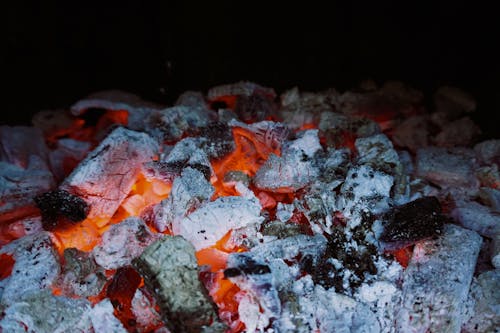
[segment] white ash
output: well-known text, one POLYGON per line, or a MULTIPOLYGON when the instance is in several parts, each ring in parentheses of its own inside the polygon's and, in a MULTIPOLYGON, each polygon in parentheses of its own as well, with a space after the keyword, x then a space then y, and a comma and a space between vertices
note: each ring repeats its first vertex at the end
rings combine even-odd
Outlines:
POLYGON ((465 228, 473 230, 486 237, 492 238, 495 234, 500 233, 500 214, 493 212, 487 207, 473 201, 465 202, 464 201, 456 203, 457 206, 449 215, 459 222, 465 228))
POLYGON ((404 273, 403 286, 402 306, 397 314, 396 323, 396 330, 410 332, 432 331, 439 332, 459 332, 464 320, 465 304, 482 240, 480 236, 476 233, 448 223, 444 228, 443 234, 439 239, 426 241, 417 244, 414 249, 413 255, 407 268, 404 273))
POLYGON ((21 218, 36 212, 33 198, 37 195, 41 194, 55 187, 54 179, 52 174, 47 168, 44 162, 35 156, 31 156, 27 170, 21 167, 7 162, 0 161, 0 223, 8 220, 12 220, 21 218))
POLYGON ((479 182, 474 175, 475 165, 475 159, 469 150, 464 149, 460 150, 455 150, 438 147, 429 147, 417 150, 416 165, 416 172, 418 176, 444 187, 457 186, 455 187, 477 188, 479 182))
POLYGON ((173 225, 172 229, 175 235, 183 235, 198 250, 214 245, 220 239, 231 230, 254 225, 257 229, 264 219, 260 214, 261 206, 257 199, 248 199, 243 197, 235 196, 233 197, 222 197, 201 207, 180 221, 179 225, 173 225))
POLYGON ((42 232, 34 235, 29 235, 14 241, 5 246, 0 250, 0 254, 4 253, 12 255, 15 262, 10 276, 0 281, 0 304, 11 304, 25 298, 30 294, 39 290, 49 288, 59 275, 60 269, 59 257, 53 245, 51 234, 47 232, 42 232))
POLYGON ((277 219, 281 221, 282 222, 287 222, 293 215, 294 210, 295 208, 293 204, 286 204, 279 202, 277 205, 276 215, 277 219))
POLYGON ((154 208, 154 225, 161 233, 169 229, 173 226, 178 226, 186 216, 198 208, 212 197, 214 190, 213 186, 209 183, 203 174, 199 171, 190 167, 186 167, 182 172, 180 177, 175 178, 169 197, 154 208))
POLYGON ((304 131, 297 139, 284 145, 281 158, 271 153, 268 159, 257 172, 254 178, 254 183, 257 188, 270 191, 284 193, 296 191, 304 187, 318 177, 319 171, 313 162, 312 158, 317 152, 322 150, 319 140, 317 130, 304 131))
POLYGON ((133 187, 139 175, 143 163, 151 161, 158 151, 158 144, 146 134, 133 131, 121 127, 116 129, 103 140, 75 169, 66 179, 59 188, 79 196, 89 204, 90 208, 88 218, 108 218, 112 216, 133 187))
POLYGON ((483 273, 473 279, 469 296, 473 303, 471 317, 462 327, 461 332, 468 333, 491 332, 497 332, 500 325, 500 289, 497 287, 500 280, 500 269, 488 271, 483 273))
POLYGON ((276 285, 275 280, 270 268, 263 259, 248 253, 231 254, 228 258, 227 267, 224 274, 243 291, 249 294, 256 300, 258 307, 255 307, 257 320, 264 322, 266 327, 270 320, 279 318, 281 311, 281 303, 276 285), (259 307, 263 309, 263 313, 259 314, 259 307))
POLYGON ((33 333, 42 332, 52 332, 56 333, 71 332, 92 332, 92 324, 88 315, 90 308, 90 303, 85 299, 77 299, 55 296, 49 291, 38 291, 22 301, 18 301, 11 304, 2 311, 4 315, 0 322, 0 331, 16 333, 27 332, 33 333))
POLYGON ((0 161, 14 164, 24 169, 28 169, 30 162, 33 157, 36 157, 47 170, 48 164, 48 155, 49 151, 41 130, 33 127, 19 126, 0 126, 0 161))
MULTIPOLYGON (((161 319, 160 314, 156 311, 155 306, 156 303, 154 301, 147 290, 140 288, 138 288, 135 293, 131 303, 131 310, 134 315, 137 322, 137 327, 157 326, 161 324, 161 319)), ((138 331, 141 332, 141 330, 138 331)))
POLYGON ((483 187, 479 189, 479 197, 484 204, 488 206, 495 212, 500 213, 500 190, 492 188, 483 187))
POLYGON ((69 138, 64 138, 57 141, 57 148, 49 153, 50 167, 55 176, 57 180, 62 181, 67 175, 67 162, 78 162, 84 159, 84 158, 91 148, 91 144, 88 142, 80 141, 69 138))
POLYGON ((376 281, 370 284, 365 283, 360 287, 355 295, 355 299, 369 306, 371 310, 375 315, 379 323, 381 332, 394 332, 394 326, 393 326, 395 319, 394 315, 398 310, 401 299, 401 290, 396 284, 391 282, 381 280, 383 281, 376 281))
POLYGON ((298 332, 302 333, 318 331, 323 332, 381 332, 377 319, 367 306, 347 296, 335 293, 334 289, 326 290, 317 284, 316 286, 308 275, 294 282, 293 293, 295 294, 289 301, 284 304, 283 313, 279 320, 274 324, 278 332, 298 332))
POLYGON ((387 209, 389 204, 390 192, 394 182, 394 178, 388 174, 375 170, 371 167, 366 165, 352 166, 347 173, 345 181, 340 190, 343 197, 343 210, 344 216, 351 218, 347 224, 351 227, 355 227, 360 223, 359 218, 352 218, 364 210, 369 210, 375 214, 382 212, 387 209))
POLYGON ((146 131, 153 136, 161 140, 170 141, 174 141, 178 140, 189 130, 198 129, 206 126, 217 117, 216 116, 215 112, 203 107, 198 106, 194 107, 182 105, 179 105, 156 111, 149 117, 146 131))
POLYGON ((95 247, 92 252, 96 262, 101 266, 107 269, 116 269, 131 264, 132 260, 139 256, 145 248, 156 240, 157 236, 153 234, 140 218, 134 217, 130 217, 117 224, 112 225, 102 236, 100 244, 95 247))
POLYGON ((479 161, 484 164, 500 163, 500 139, 493 139, 491 140, 487 140, 477 144, 474 146, 474 150, 479 161))
POLYGON ((161 160, 163 162, 169 164, 175 164, 181 167, 185 166, 200 167, 200 166, 206 169, 209 177, 214 175, 214 172, 206 152, 202 148, 203 144, 203 140, 198 138, 185 138, 175 144, 174 148, 170 152, 167 157, 161 160))
POLYGON ((497 232, 497 233, 493 235, 491 245, 491 262, 495 268, 500 269, 500 232, 497 232))
POLYGON ((375 169, 383 171, 387 173, 392 173, 395 168, 400 165, 399 157, 396 151, 395 151, 391 142, 384 134, 378 134, 376 135, 364 138, 360 138, 355 141, 355 145, 358 155, 357 163, 371 166, 375 169))
POLYGON ((89 311, 88 315, 92 324, 93 330, 95 332, 124 333, 128 332, 124 327, 122 323, 114 316, 114 309, 109 299, 104 299, 98 303, 89 311))
POLYGON ((441 132, 436 135, 433 139, 434 144, 438 146, 450 147, 457 146, 467 146, 474 142, 474 141, 481 133, 480 129, 469 117, 465 117, 446 124, 443 128, 441 132))

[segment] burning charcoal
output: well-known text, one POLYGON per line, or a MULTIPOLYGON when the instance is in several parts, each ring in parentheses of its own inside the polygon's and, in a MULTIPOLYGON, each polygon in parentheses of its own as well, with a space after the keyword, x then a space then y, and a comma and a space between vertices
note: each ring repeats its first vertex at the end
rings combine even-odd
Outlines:
POLYGON ((474 146, 474 150, 479 161, 484 164, 494 164, 492 163, 500 164, 500 139, 495 140, 489 140, 481 142, 474 146))
POLYGON ((248 199, 243 197, 235 196, 233 197, 222 197, 203 206, 186 217, 177 225, 173 224, 173 231, 175 235, 181 235, 194 245, 196 251, 214 245, 229 231, 247 226, 259 227, 264 219, 260 214, 261 207, 257 199, 248 199))
POLYGON ((128 112, 128 121, 127 126, 132 129, 137 130, 143 130, 145 126, 145 121, 153 112, 162 108, 161 106, 143 100, 139 97, 133 94, 116 90, 110 90, 108 91, 103 91, 92 94, 86 98, 79 101, 72 106, 71 107, 71 113, 76 116, 81 116, 89 110, 94 109, 110 110, 115 111, 120 111, 124 110, 128 112))
POLYGON ((124 333, 128 332, 123 326, 121 322, 115 317, 113 307, 111 303, 108 299, 105 299, 95 305, 89 312, 89 316, 94 332, 103 332, 124 333))
POLYGON ((391 174, 395 173, 396 169, 400 164, 398 155, 389 139, 383 134, 379 134, 370 137, 360 138, 355 141, 355 146, 358 152, 358 163, 368 165, 378 170, 391 174))
POLYGON ((245 131, 249 132, 257 147, 255 148, 262 151, 262 155, 267 156, 267 152, 278 152, 289 135, 289 130, 284 124, 270 121, 265 121, 249 124, 247 124, 234 120, 229 122, 229 126, 241 130, 239 135, 245 136, 245 131))
POLYGON ((94 296, 99 294, 106 282, 106 278, 104 270, 99 268, 90 254, 74 248, 68 248, 64 250, 64 260, 63 271, 57 282, 57 286, 62 290, 64 295, 74 295, 82 297, 94 296))
POLYGON ((96 262, 101 266, 107 269, 116 269, 130 264, 133 259, 139 256, 146 247, 154 241, 156 237, 150 232, 148 228, 140 218, 135 217, 131 217, 119 223, 112 225, 102 236, 101 244, 94 248, 93 253, 96 262))
POLYGON ((486 188, 482 187, 484 188, 480 188, 479 195, 480 198, 483 203, 489 206, 492 210, 493 211, 497 213, 500 213, 500 190, 491 188, 486 188))
POLYGON ((168 198, 162 201, 159 205, 154 208, 155 215, 154 220, 155 227, 161 232, 171 228, 172 225, 178 225, 190 213, 197 209, 212 197, 214 190, 213 186, 209 183, 200 171, 187 167, 182 172, 181 177, 177 177, 173 183, 171 192, 168 198))
POLYGON ((441 234, 443 225, 446 219, 441 213, 441 207, 439 202, 436 197, 424 197, 394 208, 387 214, 387 222, 381 235, 380 239, 387 248, 399 247, 403 247, 423 239, 433 237, 441 234))
POLYGON ((500 269, 500 232, 496 232, 493 236, 492 242, 491 245, 491 262, 495 268, 500 269))
POLYGON ((206 108, 207 104, 203 95, 201 92, 191 91, 187 91, 183 93, 176 99, 175 105, 181 105, 191 107, 199 107, 206 108))
POLYGON ((34 157, 47 168, 48 164, 48 150, 42 132, 38 129, 33 127, 15 126, 17 127, 4 126, 0 126, 0 161, 16 165, 27 170, 34 157))
POLYGON ((429 127, 427 118, 421 115, 417 115, 406 119, 400 124, 396 128, 392 137, 395 144, 401 147, 407 148, 413 152, 420 148, 427 147, 429 140, 429 127))
POLYGON ((273 89, 264 87, 254 83, 246 81, 241 81, 236 83, 217 86, 209 89, 207 95, 208 99, 212 101, 217 100, 222 97, 229 96, 251 96, 255 94, 259 94, 264 96, 268 96, 273 99, 276 95, 273 89))
POLYGON ((0 250, 0 254, 7 254, 11 255, 15 262, 10 277, 4 279, 0 281, 0 304, 8 305, 23 299, 32 293, 41 289, 49 288, 59 275, 60 271, 59 256, 54 248, 50 233, 43 232, 38 234, 26 236, 20 239, 16 240, 5 246, 0 250))
POLYGON ((67 178, 59 188, 79 196, 85 200, 90 207, 88 218, 99 218, 104 219, 112 216, 129 193, 136 181, 142 164, 153 159, 158 149, 158 145, 147 134, 135 132, 121 127, 116 129, 103 140, 100 145, 89 154, 67 178))
POLYGON ((148 120, 148 127, 147 131, 153 136, 165 141, 177 141, 189 130, 195 130, 205 127, 214 120, 216 119, 216 115, 214 112, 203 107, 190 107, 182 105, 178 105, 158 111, 155 111, 148 120))
POLYGON ((477 233, 449 224, 444 227, 443 236, 435 240, 421 242, 416 245, 408 267, 404 272, 403 289, 403 299, 401 307, 396 316, 396 330, 403 332, 422 332, 426 331, 439 332, 459 332, 465 318, 463 314, 464 308, 482 240, 477 233))
POLYGON ((58 181, 63 180, 86 155, 91 147, 90 143, 67 138, 57 140, 57 148, 49 153, 49 157, 51 170, 58 181))
POLYGON ((281 304, 275 284, 274 277, 269 266, 262 260, 258 260, 257 257, 249 253, 234 253, 228 256, 227 268, 224 272, 224 276, 229 279, 254 299, 258 305, 257 307, 253 307, 255 316, 261 317, 257 320, 262 323, 260 329, 266 328, 272 320, 279 318, 281 311, 281 304), (262 315, 259 310, 259 306, 263 310, 262 315))
POLYGON ((304 187, 318 177, 319 172, 312 160, 315 153, 321 150, 317 130, 304 131, 301 137, 287 144, 283 149, 281 157, 271 154, 266 162, 257 172, 254 179, 254 183, 257 188, 268 191, 282 193, 289 193, 294 192, 304 187))
POLYGON ((499 188, 500 186, 500 172, 497 164, 493 164, 492 166, 484 166, 477 169, 476 168, 475 174, 481 185, 482 186, 493 188, 499 188))
POLYGON ((135 293, 131 303, 131 310, 134 315, 136 319, 137 327, 139 328, 139 332, 148 332, 152 329, 163 325, 161 321, 161 317, 155 308, 156 306, 154 301, 147 291, 140 288, 138 288, 135 293))
POLYGON ((236 104, 234 109, 236 113, 242 121, 246 122, 255 121, 261 121, 266 119, 270 115, 274 113, 275 107, 273 101, 274 95, 270 96, 265 94, 260 93, 255 93, 249 96, 242 95, 238 96, 236 100, 236 104))
POLYGON ((35 196, 47 191, 54 187, 54 180, 52 175, 44 166, 37 163, 31 163, 27 170, 15 165, 0 161, 0 223, 5 221, 17 219, 36 213, 36 209, 32 198, 35 196))
POLYGON ((226 124, 219 122, 215 122, 206 127, 200 129, 200 146, 210 158, 220 159, 235 149, 235 145, 232 133, 230 129, 226 124))
POLYGON ((468 117, 465 117, 447 124, 445 126, 441 132, 436 135, 433 141, 436 145, 445 147, 462 146, 468 146, 480 135, 481 131, 479 127, 468 117))
POLYGON ((273 236, 279 239, 284 239, 290 237, 296 236, 301 234, 305 234, 304 228, 300 225, 293 223, 286 223, 279 221, 275 221, 264 224, 262 234, 266 236, 273 236))
POLYGON ((443 186, 463 186, 469 188, 477 187, 478 182, 474 174, 474 159, 471 155, 468 150, 459 151, 438 147, 429 147, 417 150, 416 165, 416 171, 418 176, 443 186))
POLYGON ((476 109, 476 102, 473 97, 458 88, 449 86, 443 86, 438 89, 434 95, 434 99, 436 112, 441 112, 447 115, 449 119, 455 118, 465 112, 467 113, 472 112, 476 109))
POLYGON ((202 144, 201 140, 193 138, 185 138, 177 143, 165 159, 161 161, 174 171, 175 170, 180 175, 182 169, 189 166, 202 172, 206 179, 210 179, 214 172, 206 152, 201 148, 202 144))
POLYGON ((461 224, 464 227, 475 231, 481 235, 487 237, 492 238, 496 233, 500 233, 500 215, 493 212, 487 207, 475 202, 458 202, 456 208, 449 214, 461 224))
POLYGON ((380 327, 376 317, 367 306, 347 296, 335 293, 333 290, 326 290, 322 287, 314 284, 308 275, 294 282, 293 290, 295 295, 287 302, 283 305, 283 312, 280 319, 275 322, 274 326, 278 332, 284 332, 289 333, 296 332, 300 333, 315 332, 371 332, 376 333, 380 332, 380 327))
POLYGON ((500 280, 500 269, 484 272, 472 281, 470 296, 474 303, 473 313, 472 318, 467 321, 462 327, 461 332, 467 333, 480 332, 495 332, 500 326, 500 319, 498 307, 500 304, 500 290, 498 287, 498 283, 500 280))
POLYGON ((347 148, 339 149, 328 148, 326 153, 323 157, 322 154, 317 154, 314 161, 317 166, 320 170, 319 175, 319 179, 323 182, 329 183, 344 179, 348 169, 350 160, 350 149, 347 148))
POLYGON ((42 224, 44 229, 50 231, 54 230, 59 227, 64 227, 68 225, 83 221, 87 217, 89 210, 88 204, 82 199, 64 190, 55 190, 40 195, 34 198, 35 203, 40 210, 42 215, 42 224))
POLYGON ((85 299, 75 299, 64 297, 55 296, 49 291, 42 291, 32 294, 23 301, 13 303, 3 311, 4 316, 0 321, 0 330, 7 332, 88 332, 92 331, 91 315, 89 319, 90 303, 85 299))
MULTIPOLYGON (((166 236, 165 238, 152 244, 134 261, 134 265, 143 277, 146 285, 154 294, 160 308, 163 320, 169 329, 173 332, 202 332, 210 326, 220 325, 215 309, 198 277, 199 271, 195 254, 195 250, 191 244, 180 236, 166 236)), ((224 333, 224 328, 219 331, 224 333)))
POLYGON ((240 182, 247 187, 250 185, 250 178, 245 172, 235 170, 237 171, 231 171, 227 172, 224 176, 223 183, 226 186, 233 186, 238 182, 240 182))

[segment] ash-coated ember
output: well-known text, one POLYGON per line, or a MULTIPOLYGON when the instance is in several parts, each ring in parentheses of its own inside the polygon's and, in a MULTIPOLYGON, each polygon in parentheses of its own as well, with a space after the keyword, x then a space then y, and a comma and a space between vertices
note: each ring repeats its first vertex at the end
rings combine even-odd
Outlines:
POLYGON ((82 221, 87 217, 89 210, 88 204, 82 199, 64 190, 55 190, 40 195, 34 198, 36 205, 40 209, 42 217, 42 224, 44 229, 50 231, 54 230, 59 227, 64 227, 66 222, 73 223, 77 223, 82 221))
POLYGON ((33 117, 34 127, 0 126, 0 332, 63 332, 212 333, 446 332, 455 333, 494 332, 500 322, 498 287, 500 262, 500 140, 482 138, 472 116, 476 105, 472 97, 455 87, 441 87, 434 96, 434 105, 429 108, 422 93, 399 82, 388 82, 380 86, 370 81, 351 91, 304 92, 295 87, 278 95, 273 89, 246 81, 211 88, 207 93, 186 91, 170 106, 154 104, 126 92, 104 91, 82 99, 66 110, 46 110, 33 117))

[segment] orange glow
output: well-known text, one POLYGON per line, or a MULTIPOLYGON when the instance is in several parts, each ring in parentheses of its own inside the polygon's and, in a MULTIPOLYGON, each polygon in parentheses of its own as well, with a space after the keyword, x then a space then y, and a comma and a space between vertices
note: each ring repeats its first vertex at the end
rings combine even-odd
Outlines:
POLYGON ((389 253, 393 255, 396 260, 402 267, 407 268, 407 267, 412 256, 413 250, 413 245, 409 247, 404 248, 397 250, 391 251, 387 251, 387 253, 389 253))
POLYGON ((210 102, 213 102, 211 103, 218 102, 224 103, 226 104, 228 109, 234 109, 236 105, 238 97, 234 95, 227 95, 229 96, 224 96, 218 97, 210 102))
POLYGON ((69 248, 76 248, 82 251, 90 251, 97 245, 100 240, 100 234, 98 229, 94 222, 88 219, 81 223, 71 227, 67 229, 57 230, 53 232, 57 240, 56 246, 61 254, 63 253, 64 249, 69 248))
POLYGON ((0 281, 6 278, 11 274, 15 261, 10 254, 0 254, 0 281))
POLYGON ((207 265, 210 266, 211 272, 215 272, 226 268, 228 253, 222 251, 218 249, 209 247, 196 252, 196 256, 199 266, 207 265))

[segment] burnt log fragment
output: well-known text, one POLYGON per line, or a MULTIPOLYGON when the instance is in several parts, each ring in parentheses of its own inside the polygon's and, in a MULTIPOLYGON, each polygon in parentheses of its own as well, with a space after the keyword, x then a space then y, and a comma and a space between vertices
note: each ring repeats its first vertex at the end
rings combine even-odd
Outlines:
POLYGON ((144 279, 145 283, 149 290, 153 291, 157 302, 160 307, 162 317, 167 327, 173 332, 224 332, 226 327, 218 320, 215 306, 210 299, 206 290, 199 280, 199 272, 194 247, 181 236, 167 236, 147 247, 141 256, 133 261, 133 265, 144 279))
POLYGON ((63 227, 83 221, 87 217, 89 210, 88 204, 82 199, 64 190, 55 190, 47 192, 35 197, 34 200, 42 215, 42 225, 45 230, 52 231, 59 227, 63 227))
POLYGON ((390 243, 394 246, 397 246, 397 243, 412 243, 427 238, 440 235, 442 231, 443 224, 447 221, 447 218, 441 214, 441 207, 437 197, 423 197, 403 205, 396 207, 387 214, 387 222, 383 231, 379 239, 383 242, 390 243))

